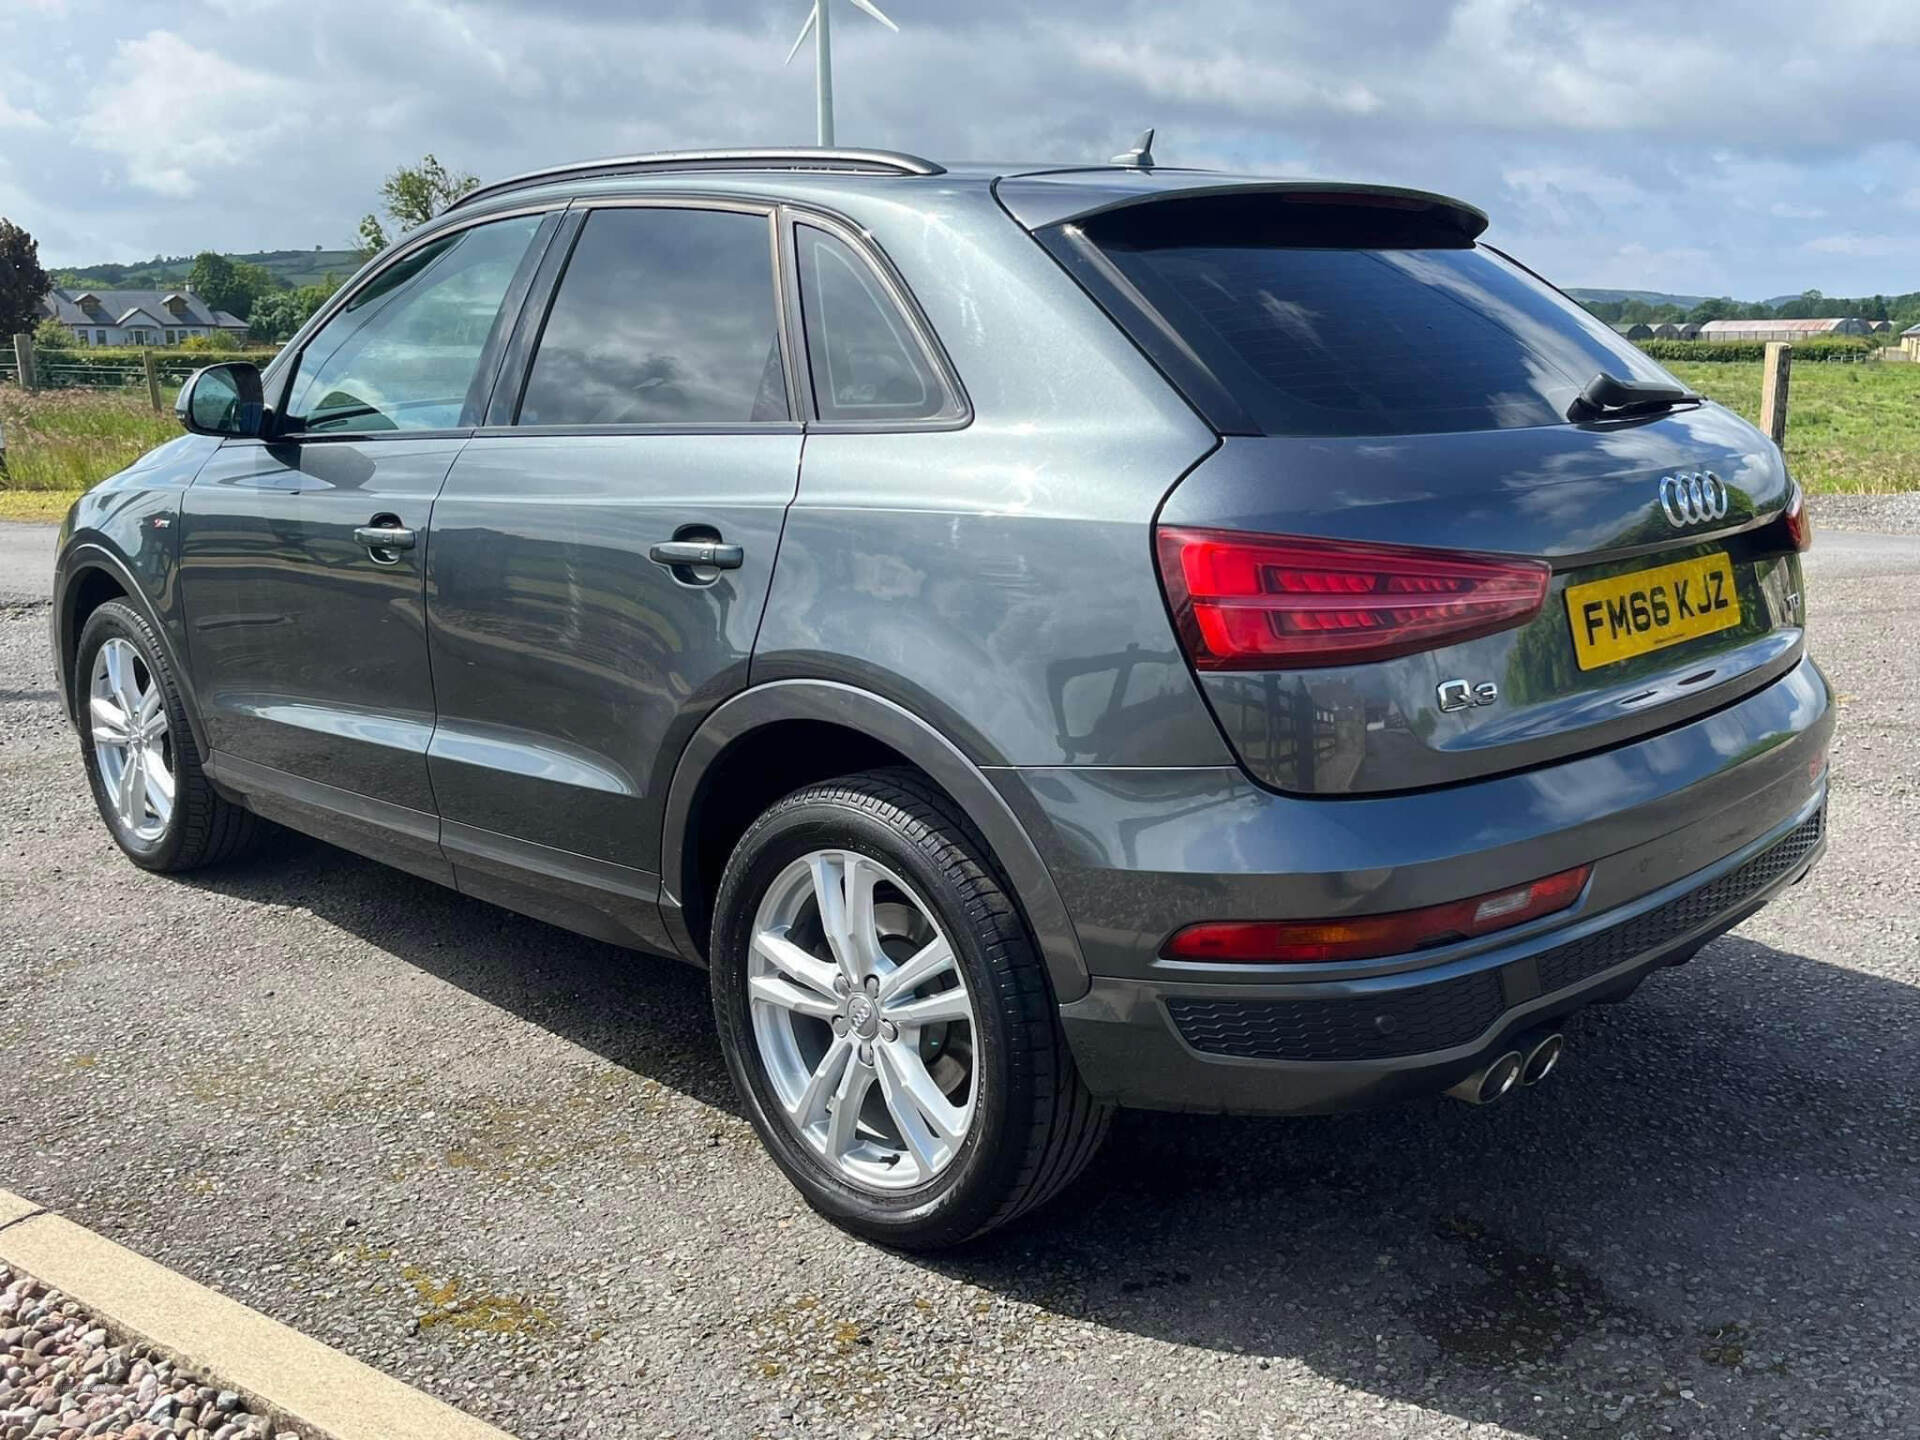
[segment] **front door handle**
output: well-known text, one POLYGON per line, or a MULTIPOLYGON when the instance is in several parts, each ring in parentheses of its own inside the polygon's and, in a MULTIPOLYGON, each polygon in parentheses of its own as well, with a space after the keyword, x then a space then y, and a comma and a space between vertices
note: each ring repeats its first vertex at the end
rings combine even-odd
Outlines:
POLYGON ((702 540, 677 540, 653 544, 648 553, 653 562, 672 567, 708 567, 721 570, 741 568, 745 559, 742 546, 702 540))
POLYGON ((394 524, 374 524, 358 527, 353 531, 356 542, 367 548, 371 557, 376 563, 393 564, 398 562, 398 552, 414 548, 416 544, 416 531, 394 524))

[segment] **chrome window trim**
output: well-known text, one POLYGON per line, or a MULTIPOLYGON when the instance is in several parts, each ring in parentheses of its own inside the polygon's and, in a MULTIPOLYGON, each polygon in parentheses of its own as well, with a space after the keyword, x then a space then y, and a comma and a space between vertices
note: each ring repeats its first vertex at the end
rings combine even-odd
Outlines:
MULTIPOLYGON (((263 393, 266 397, 266 433, 278 443, 301 443, 309 436, 276 434, 277 425, 301 358, 314 336, 355 297, 392 266, 419 249, 451 234, 495 221, 561 212, 570 208, 565 200, 557 200, 475 213, 446 224, 433 224, 391 245, 371 260, 333 295, 286 344, 262 372, 263 393)), ((327 435, 356 436, 395 434, 391 431, 325 432, 327 435)), ((466 434, 467 430, 396 432, 405 435, 466 434)))
POLYGON ((944 432, 965 429, 973 423, 976 413, 949 355, 903 278, 872 234, 844 216, 800 203, 786 202, 779 207, 784 242, 794 263, 793 283, 789 292, 789 307, 802 340, 802 354, 809 368, 805 393, 807 427, 810 433, 833 434, 904 433, 925 431, 944 432), (903 320, 925 360, 959 410, 955 415, 910 420, 822 421, 815 400, 810 356, 806 356, 797 269, 797 226, 810 224, 846 244, 868 267, 903 320))
MULTIPOLYGON (((519 378, 520 393, 513 397, 510 425, 483 427, 486 433, 546 433, 645 434, 767 432, 786 427, 803 428, 805 414, 797 378, 797 344, 784 301, 788 271, 780 240, 777 204, 740 196, 684 192, 574 197, 564 208, 590 219, 592 211, 608 209, 666 209, 728 212, 762 216, 767 220, 770 257, 771 298, 783 367, 789 414, 781 420, 676 424, 522 426, 518 419, 551 311, 562 289, 573 257, 570 250, 549 291, 539 300, 543 308, 529 345, 525 367, 519 378)), ((585 221, 569 245, 576 249, 585 230, 585 221)))

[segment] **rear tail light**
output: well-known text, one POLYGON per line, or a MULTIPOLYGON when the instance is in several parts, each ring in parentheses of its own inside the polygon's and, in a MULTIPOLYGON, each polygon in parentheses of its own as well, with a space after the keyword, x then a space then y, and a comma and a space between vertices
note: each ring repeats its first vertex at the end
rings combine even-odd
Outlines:
POLYGON ((1788 506, 1781 518, 1789 541, 1795 550, 1803 553, 1811 549, 1813 541, 1813 529, 1812 518, 1806 507, 1804 494, 1799 485, 1794 483, 1788 506))
POLYGON ((1363 959, 1404 953, 1506 929, 1571 906, 1584 890, 1591 866, 1582 866, 1505 890, 1420 909, 1331 920, 1242 921, 1199 923, 1176 932, 1161 950, 1164 958, 1205 963, 1312 963, 1363 959))
POLYGON ((1372 662, 1468 640, 1523 623, 1540 611, 1551 574, 1548 564, 1426 549, 1164 526, 1155 533, 1160 569, 1182 642, 1196 666, 1202 670, 1274 669, 1372 662))

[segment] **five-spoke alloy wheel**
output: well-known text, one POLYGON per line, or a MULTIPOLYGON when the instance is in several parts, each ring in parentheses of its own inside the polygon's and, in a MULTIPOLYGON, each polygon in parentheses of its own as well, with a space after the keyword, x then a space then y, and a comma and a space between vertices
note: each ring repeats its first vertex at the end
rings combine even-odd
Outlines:
POLYGON ((945 796, 911 771, 875 771, 810 786, 778 802, 749 827, 732 854, 716 898, 711 949, 715 1011, 731 1073, 762 1141, 812 1205, 847 1229, 900 1248, 933 1249, 958 1243, 1013 1219, 1058 1192, 1093 1156, 1110 1117, 1080 1083, 1060 1031, 1043 964, 979 836, 945 796))
POLYGON ((803 1140, 849 1181, 884 1189, 909 1187, 929 1181, 954 1161, 973 1116, 973 1006, 952 945, 924 903, 890 869, 858 852, 822 850, 792 862, 767 890, 754 924, 747 976, 757 1051, 785 1113, 803 1140))
POLYGON ((164 834, 173 809, 176 787, 169 720, 159 681, 130 640, 117 636, 107 639, 95 653, 91 669, 87 718, 102 783, 121 830, 136 840, 151 845, 164 834))
POLYGON ((74 707, 79 720, 82 752, 98 808, 117 844, 136 863, 150 870, 179 871, 230 858, 253 844, 262 824, 250 812, 216 793, 205 775, 167 652, 145 615, 126 600, 111 600, 93 609, 80 633, 74 663, 74 707))

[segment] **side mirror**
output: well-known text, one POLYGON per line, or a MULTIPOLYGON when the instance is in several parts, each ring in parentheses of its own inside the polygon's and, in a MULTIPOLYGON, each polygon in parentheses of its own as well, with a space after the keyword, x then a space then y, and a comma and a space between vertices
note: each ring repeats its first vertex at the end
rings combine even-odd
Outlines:
POLYGON ((181 388, 176 401, 176 417, 188 432, 213 436, 256 437, 262 432, 264 421, 263 385, 259 369, 251 363, 235 362, 210 366, 196 371, 181 388))

